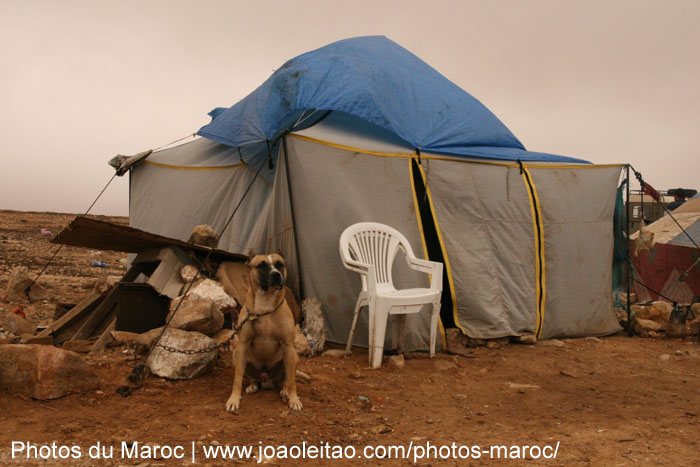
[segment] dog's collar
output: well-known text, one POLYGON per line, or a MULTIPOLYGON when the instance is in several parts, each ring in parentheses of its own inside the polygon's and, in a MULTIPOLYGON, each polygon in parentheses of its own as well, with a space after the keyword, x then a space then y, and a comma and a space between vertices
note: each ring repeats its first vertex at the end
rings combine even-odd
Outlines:
POLYGON ((275 308, 269 311, 262 313, 254 313, 249 305, 246 302, 246 308, 248 312, 248 319, 252 321, 260 317, 273 313, 279 309, 285 302, 287 300, 283 299, 275 308))

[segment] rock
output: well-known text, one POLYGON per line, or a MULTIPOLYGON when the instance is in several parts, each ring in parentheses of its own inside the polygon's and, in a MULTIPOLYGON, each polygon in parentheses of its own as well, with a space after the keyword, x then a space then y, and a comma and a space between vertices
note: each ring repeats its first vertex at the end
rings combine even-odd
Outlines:
POLYGON ((348 355, 348 352, 344 351, 345 350, 334 349, 330 349, 323 352, 322 356, 324 356, 337 359, 343 358, 348 355))
POLYGON ((115 284, 119 282, 121 278, 118 276, 101 276, 96 279, 93 289, 94 292, 101 294, 103 294, 110 290, 115 284))
POLYGON ((78 353, 89 353, 94 345, 95 342, 90 340, 67 340, 62 345, 62 350, 72 351, 78 353))
POLYGON ((302 301, 301 309, 301 313, 303 317, 303 325, 302 330, 310 346, 312 355, 318 354, 322 352, 325 346, 326 336, 326 328, 321 307, 322 303, 319 299, 313 298, 308 298, 302 301))
POLYGON ((508 344, 508 343, 510 339, 507 337, 503 338, 500 338, 487 340, 486 347, 490 349, 499 349, 508 344))
POLYGON ((216 248, 218 244, 218 237, 216 233, 211 226, 206 224, 202 224, 195 227, 192 232, 187 242, 213 248, 216 248))
POLYGON ((652 303, 651 307, 649 307, 649 311, 648 318, 643 318, 655 321, 662 324, 668 321, 669 318, 674 307, 669 303, 661 301, 657 301, 652 303))
POLYGON ((213 338, 217 345, 221 345, 224 343, 228 342, 233 338, 235 333, 232 329, 227 329, 225 328, 220 330, 214 334, 213 338))
POLYGON ((560 340, 556 339, 551 339, 538 342, 542 345, 555 347, 562 348, 568 348, 569 346, 565 343, 560 340))
POLYGON ((486 339, 474 338, 467 336, 467 347, 472 348, 476 347, 485 346, 486 344, 486 339))
POLYGON ((51 346, 31 344, 27 345, 8 344, 0 346, 0 385, 12 392, 43 400, 59 398, 72 393, 95 390, 99 387, 99 379, 84 360, 74 353, 51 346))
POLYGON ((312 350, 307 339, 304 335, 299 325, 295 325, 295 334, 294 347, 296 351, 299 356, 308 356, 312 354, 312 350))
POLYGON ((180 297, 171 301, 170 310, 166 321, 170 319, 175 309, 178 309, 170 323, 170 327, 184 330, 200 332, 210 337, 222 328, 224 321, 224 314, 236 310, 236 301, 228 295, 220 284, 207 278, 193 287, 189 293, 184 298, 180 297))
POLYGON ((26 319, 18 315, 10 313, 5 313, 0 316, 0 327, 3 327, 7 331, 18 336, 25 334, 33 334, 36 330, 36 326, 26 319))
POLYGON ((523 384, 508 382, 507 385, 509 388, 514 389, 520 390, 527 389, 538 389, 541 387, 540 386, 532 384, 523 384))
POLYGON ((574 378, 576 378, 576 376, 574 374, 564 370, 561 370, 559 374, 562 376, 574 378))
MULTIPOLYGON (((153 374, 170 379, 192 379, 204 374, 213 368, 217 355, 217 351, 189 354, 168 351, 157 345, 153 350, 146 363, 147 366, 153 374)), ((159 344, 181 350, 200 350, 214 347, 216 343, 213 339, 197 332, 191 332, 173 328, 167 328, 159 344)))
POLYGON ((197 268, 193 265, 184 265, 180 270, 180 276, 182 280, 186 283, 193 281, 197 277, 198 273, 197 268))
POLYGON ((365 375, 358 371, 354 372, 352 372, 348 374, 348 376, 349 378, 357 380, 358 379, 366 378, 366 375, 365 375))
POLYGON ((388 362, 389 365, 398 369, 403 369, 405 366, 405 360, 403 355, 394 355, 389 357, 388 362))
MULTIPOLYGON (((647 316, 647 308, 649 307, 642 305, 635 304, 630 306, 630 309, 632 317, 639 317, 643 319, 647 319, 644 317, 647 316)), ((626 316, 626 308, 623 309, 625 314, 626 316)))
POLYGON ((654 321, 643 319, 638 318, 633 321, 633 328, 636 333, 640 335, 645 336, 650 332, 659 332, 663 330, 663 325, 660 324, 654 321))
POLYGON ((585 337, 584 340, 589 343, 598 344, 602 343, 603 342, 600 338, 589 336, 590 337, 585 337))
POLYGON ((535 334, 524 334, 526 335, 518 336, 514 336, 510 338, 511 342, 524 345, 534 345, 538 342, 535 334))
POLYGON ((452 362, 446 360, 438 359, 434 362, 435 369, 439 371, 444 371, 453 370, 458 368, 458 366, 452 362))
POLYGON ((667 354, 662 354, 659 356, 659 360, 663 362, 666 362, 670 360, 671 356, 667 354))
POLYGON ((45 289, 36 283, 32 286, 33 279, 30 277, 26 268, 21 266, 18 266, 13 269, 10 274, 5 291, 2 298, 5 302, 22 302, 27 300, 27 296, 25 293, 25 289, 30 286, 31 287, 29 294, 31 301, 40 300, 46 298, 47 294, 45 289))
POLYGON ((164 327, 158 327, 141 334, 123 331, 111 331, 111 334, 116 344, 135 345, 142 345, 150 348, 155 340, 160 334, 163 328, 164 327))
POLYGON ((467 336, 462 333, 460 329, 456 328, 450 328, 445 330, 445 332, 447 343, 447 348, 453 350, 462 349, 466 347, 467 343, 467 336))

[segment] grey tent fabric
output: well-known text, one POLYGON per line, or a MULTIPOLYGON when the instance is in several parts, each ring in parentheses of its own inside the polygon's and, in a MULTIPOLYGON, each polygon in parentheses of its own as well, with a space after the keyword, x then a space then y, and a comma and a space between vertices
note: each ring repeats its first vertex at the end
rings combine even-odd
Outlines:
MULTIPOLYGON (((288 283, 294 292, 321 299, 330 342, 346 342, 361 281, 358 275, 343 268, 338 251, 338 237, 347 226, 362 221, 384 222, 405 234, 417 256, 426 257, 411 175, 415 150, 393 134, 350 116, 332 115, 312 127, 286 136, 273 147, 273 170, 268 169, 268 156, 258 148, 236 149, 204 139, 154 153, 145 162, 131 169, 130 220, 133 227, 186 240, 195 225, 207 223, 219 232, 250 185, 250 189, 218 246, 237 253, 282 251, 289 268, 288 283)), ((457 325, 470 337, 491 338, 538 333, 540 338, 609 334, 619 329, 613 309, 611 284, 613 203, 621 166, 533 163, 525 165, 534 188, 532 193, 517 163, 448 157, 441 154, 423 153, 421 166, 450 274, 445 288, 453 292, 455 308, 443 312, 452 314, 457 325), (544 266, 542 282, 537 278, 538 264, 544 266), (536 261, 538 244, 543 248, 542 261, 536 261), (537 234, 535 218, 541 219, 541 235, 537 234)), ((407 315, 406 350, 427 349, 429 341, 429 313, 407 315)), ((402 255, 396 257, 394 276, 399 287, 427 286, 428 278, 408 269, 402 255)), ((362 313, 354 344, 367 345, 367 314, 362 313)), ((388 327, 386 343, 388 349, 394 343, 388 327)))
POLYGON ((620 176, 620 167, 581 166, 577 168, 530 168, 537 189, 543 216, 545 247, 546 295, 542 338, 589 336, 606 335, 621 329, 613 312, 612 275, 611 264, 614 244, 612 219, 614 208, 616 186, 620 176))
POLYGON ((535 332, 535 291, 532 286, 534 273, 533 228, 530 206, 525 186, 517 168, 504 166, 441 160, 427 160, 422 163, 426 167, 428 186, 431 192, 438 224, 444 241, 456 295, 456 323, 467 335, 477 338, 490 338, 521 335, 535 332))
MULTIPOLYGON (((346 227, 357 222, 380 222, 392 226, 404 234, 417 254, 422 254, 421 239, 413 206, 413 196, 410 184, 408 159, 356 154, 352 152, 319 144, 292 136, 288 138, 290 176, 298 231, 298 238, 305 296, 321 299, 327 323, 328 339, 334 342, 345 342, 349 333, 355 303, 361 288, 360 276, 344 268, 339 255, 339 236, 346 227)), ((426 349, 429 344, 429 312, 407 315, 405 345, 410 349, 426 349)), ((403 254, 398 254, 393 272, 395 283, 401 288, 430 285, 426 276, 407 269, 403 254)), ((366 347, 368 336, 367 313, 362 313, 353 342, 366 347)))
POLYGON ((254 177, 259 166, 249 168, 240 162, 236 152, 231 147, 201 139, 190 143, 155 153, 144 163, 132 170, 130 189, 130 225, 147 231, 180 239, 187 240, 194 227, 201 224, 210 224, 216 232, 221 231, 248 186, 253 184, 236 215, 235 219, 219 241, 219 247, 233 252, 246 253, 251 250, 262 252, 266 249, 267 227, 267 209, 272 187, 260 177, 254 177))

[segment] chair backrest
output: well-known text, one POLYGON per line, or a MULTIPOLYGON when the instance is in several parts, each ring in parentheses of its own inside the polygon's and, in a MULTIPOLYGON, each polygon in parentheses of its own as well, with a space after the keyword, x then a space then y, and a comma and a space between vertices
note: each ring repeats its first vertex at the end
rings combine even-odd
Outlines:
POLYGON ((366 222, 350 225, 340 236, 340 247, 341 257, 346 267, 363 275, 363 286, 365 283, 364 270, 355 267, 346 260, 356 261, 374 266, 378 283, 392 283, 392 265, 399 248, 403 249, 406 254, 413 255, 410 245, 404 236, 396 230, 383 224, 366 222))

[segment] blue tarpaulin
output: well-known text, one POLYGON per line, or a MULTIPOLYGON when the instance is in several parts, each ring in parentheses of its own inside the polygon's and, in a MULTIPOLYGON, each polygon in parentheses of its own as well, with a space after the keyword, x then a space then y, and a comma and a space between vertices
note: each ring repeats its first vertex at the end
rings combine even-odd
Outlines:
POLYGON ((526 151, 523 145, 500 120, 479 101, 443 76, 415 55, 384 36, 370 36, 342 40, 301 55, 288 61, 252 93, 231 107, 214 109, 210 114, 212 121, 199 130, 198 135, 230 146, 239 147, 276 139, 283 132, 294 129, 300 118, 314 111, 341 111, 360 118, 392 132, 411 145, 423 151, 496 159, 536 161, 586 162, 579 159, 526 151))

